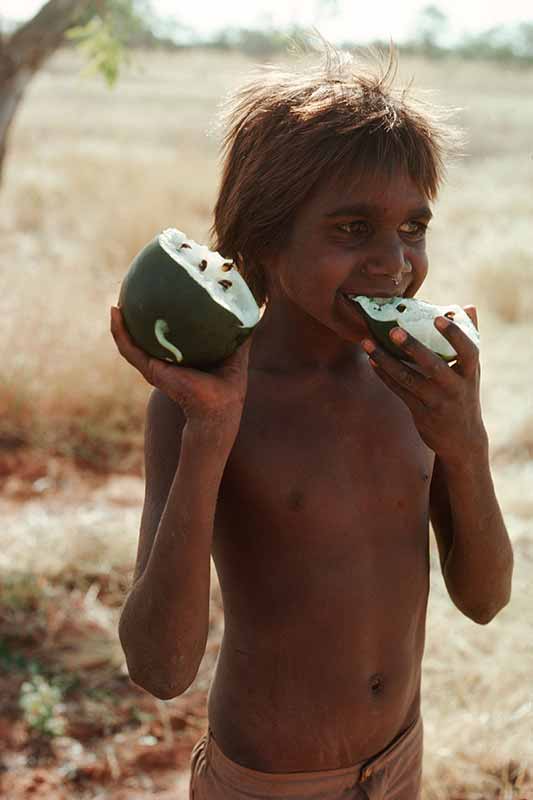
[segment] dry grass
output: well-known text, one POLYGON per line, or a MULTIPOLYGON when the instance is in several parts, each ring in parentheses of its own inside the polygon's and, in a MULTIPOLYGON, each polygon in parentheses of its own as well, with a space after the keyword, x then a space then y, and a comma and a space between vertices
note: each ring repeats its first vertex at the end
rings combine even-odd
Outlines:
MULTIPOLYGON (((250 63, 240 57, 196 53, 171 56, 147 55, 139 59, 144 71, 130 71, 114 92, 76 77, 71 55, 59 54, 33 85, 14 127, 1 202, 0 324, 4 353, 1 370, 0 439, 26 442, 94 464, 129 471, 138 456, 147 387, 117 355, 108 332, 108 311, 130 259, 162 226, 175 225, 199 240, 206 240, 217 183, 217 136, 212 127, 217 105, 225 91, 240 80, 250 63)), ((475 626, 454 608, 446 593, 432 542, 432 587, 423 678, 423 707, 426 735, 424 800, 526 798, 525 769, 533 763, 533 710, 531 636, 533 617, 530 578, 533 556, 531 483, 532 479, 533 425, 531 353, 533 282, 530 230, 533 207, 532 103, 533 71, 509 71, 489 65, 430 64, 417 61, 403 63, 402 72, 437 91, 437 100, 464 108, 460 116, 470 135, 469 156, 454 166, 438 206, 430 240, 432 266, 422 296, 437 302, 474 303, 478 309, 481 337, 483 413, 489 433, 495 486, 516 552, 514 599, 489 627, 475 626)), ((92 494, 71 508, 35 501, 2 530, 1 573, 14 570, 57 579, 79 568, 92 575, 122 575, 132 567, 138 526, 141 483, 136 484, 135 506, 125 509, 92 494)), ((111 642, 116 618, 107 616, 92 593, 85 614, 97 615, 111 642)))

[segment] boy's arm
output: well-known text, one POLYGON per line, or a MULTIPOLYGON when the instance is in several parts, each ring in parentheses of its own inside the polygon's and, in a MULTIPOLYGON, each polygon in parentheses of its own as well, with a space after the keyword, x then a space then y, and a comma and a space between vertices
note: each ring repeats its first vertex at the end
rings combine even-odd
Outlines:
POLYGON ((513 551, 496 496, 490 471, 488 441, 481 443, 479 450, 465 454, 461 460, 445 463, 436 455, 430 491, 430 517, 437 541, 444 580, 452 601, 465 615, 479 624, 487 624, 510 601, 513 566, 513 551))
POLYGON ((233 428, 225 437, 225 427, 220 423, 214 431, 209 423, 189 425, 178 405, 155 389, 148 405, 145 438, 146 490, 133 586, 124 605, 119 622, 119 635, 132 681, 161 699, 169 699, 183 693, 194 679, 206 646, 209 622, 210 556, 215 510, 219 487, 234 438, 233 428))
MULTIPOLYGON (((433 352, 403 330, 393 328, 388 335, 414 359, 417 370, 392 357, 370 339, 362 342, 363 348, 371 355, 375 372, 407 405, 422 439, 436 454, 430 494, 430 516, 436 535, 444 580, 453 603, 467 616, 480 624, 486 624, 510 601, 513 566, 513 551, 495 494, 489 464, 489 444, 481 413, 479 349, 453 321, 439 315, 433 323, 454 348, 458 356, 457 363, 450 368, 433 352)), ((463 307, 477 329, 477 310, 469 304, 463 307)))

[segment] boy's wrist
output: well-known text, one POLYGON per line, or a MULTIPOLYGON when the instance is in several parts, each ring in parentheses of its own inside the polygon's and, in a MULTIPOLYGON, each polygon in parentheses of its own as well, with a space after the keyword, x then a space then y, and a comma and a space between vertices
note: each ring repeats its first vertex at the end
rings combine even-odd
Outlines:
POLYGON ((206 418, 188 419, 185 425, 183 433, 184 438, 194 441, 195 445, 200 445, 204 443, 210 447, 226 444, 231 447, 233 444, 239 429, 240 419, 236 420, 218 417, 204 417, 206 418))

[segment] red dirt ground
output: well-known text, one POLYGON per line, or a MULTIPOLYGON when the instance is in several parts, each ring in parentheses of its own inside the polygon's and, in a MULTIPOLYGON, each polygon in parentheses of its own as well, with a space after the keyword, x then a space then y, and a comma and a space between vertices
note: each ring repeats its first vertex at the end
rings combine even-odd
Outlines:
MULTIPOLYGON (((220 612, 215 606, 208 649, 198 678, 185 695, 168 702, 159 701, 136 686, 116 668, 97 661, 83 671, 83 683, 64 694, 67 725, 63 736, 51 737, 34 734, 24 720, 18 702, 21 684, 28 679, 27 671, 11 666, 7 669, 0 656, 0 797, 15 800, 68 800, 75 798, 106 800, 140 800, 144 798, 163 800, 185 800, 188 796, 188 766, 192 747, 207 728, 206 705, 208 675, 218 652, 220 612)), ((42 480, 48 481, 47 493, 56 508, 62 496, 71 504, 105 485, 113 476, 84 470, 65 459, 22 450, 4 450, 0 455, 0 502, 2 518, 19 513, 22 505, 42 493, 42 480)), ((43 631, 33 627, 27 611, 18 616, 0 605, 0 643, 5 642, 12 657, 28 659, 36 656, 41 664, 54 666, 53 649, 48 652, 43 641, 43 631)), ((88 633, 81 624, 74 632, 80 642, 88 633)), ((72 613, 66 623, 71 640, 75 624, 72 613)), ((99 597, 105 604, 106 586, 102 585, 99 597)))

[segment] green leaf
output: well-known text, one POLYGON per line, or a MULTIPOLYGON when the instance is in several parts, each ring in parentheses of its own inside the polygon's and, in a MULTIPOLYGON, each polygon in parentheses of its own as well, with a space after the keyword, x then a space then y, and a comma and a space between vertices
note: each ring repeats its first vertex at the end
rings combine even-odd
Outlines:
POLYGON ((114 86, 119 76, 121 66, 129 61, 123 42, 114 29, 112 14, 103 18, 93 17, 87 24, 71 28, 67 33, 68 38, 76 42, 79 50, 83 52, 88 62, 87 66, 82 72, 83 76, 101 74, 110 88, 114 86))

